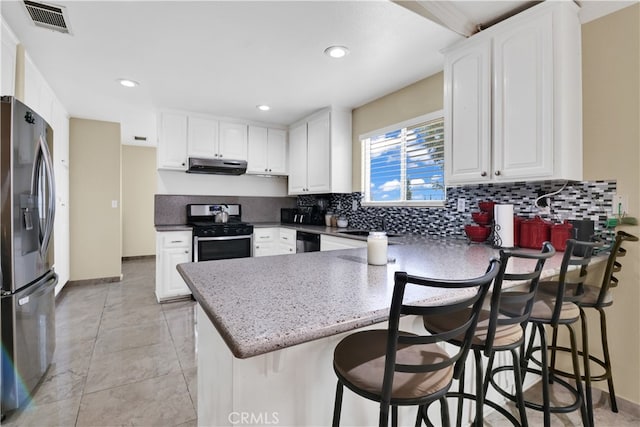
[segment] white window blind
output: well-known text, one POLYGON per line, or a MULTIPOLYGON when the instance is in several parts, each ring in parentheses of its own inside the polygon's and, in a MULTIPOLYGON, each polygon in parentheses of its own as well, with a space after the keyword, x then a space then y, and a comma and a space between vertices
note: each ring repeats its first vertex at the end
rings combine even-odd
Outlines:
POLYGON ((372 133, 362 138, 364 166, 363 170, 364 186, 364 203, 401 205, 405 204, 428 205, 441 205, 445 198, 444 175, 444 133, 442 111, 428 116, 424 116, 402 124, 372 133))

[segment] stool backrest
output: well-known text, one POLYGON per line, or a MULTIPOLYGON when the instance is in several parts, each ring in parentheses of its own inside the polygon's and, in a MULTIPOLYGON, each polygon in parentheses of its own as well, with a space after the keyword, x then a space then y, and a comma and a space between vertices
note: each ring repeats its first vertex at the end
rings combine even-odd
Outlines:
MULTIPOLYGON (((538 287, 540 276, 546 260, 556 254, 554 247, 548 242, 544 242, 540 253, 535 253, 513 250, 500 250, 500 256, 501 264, 499 273, 494 282, 491 297, 491 307, 484 352, 488 357, 492 352, 497 327, 518 324, 525 326, 530 316, 538 287), (522 263, 533 266, 527 271, 519 273, 506 273, 509 263, 517 262, 522 259, 522 263), (504 289, 505 282, 520 282, 517 290, 504 289)), ((525 268, 519 265, 519 270, 525 268)))
POLYGON ((584 285, 587 275, 587 268, 592 258, 593 249, 603 245, 597 242, 592 242, 578 241, 574 239, 568 239, 560 270, 554 308, 551 320, 551 325, 557 325, 560 318, 563 302, 572 302, 577 303, 581 300, 584 293, 584 285), (569 268, 573 266, 579 266, 579 271, 578 275, 569 276, 569 268), (572 294, 565 292, 568 286, 572 287, 576 290, 572 294))
POLYGON ((486 273, 478 278, 467 280, 438 280, 409 275, 405 272, 396 272, 394 289, 390 311, 384 375, 382 393, 382 403, 388 403, 390 399, 394 372, 434 372, 455 364, 454 369, 454 378, 458 378, 461 373, 468 350, 474 333, 482 303, 492 282, 497 275, 501 264, 499 260, 492 258, 486 273), (468 321, 452 330, 430 335, 405 335, 399 333, 399 323, 401 315, 414 315, 418 316, 451 313, 466 310, 469 306, 473 306, 468 321), (422 345, 443 342, 463 334, 465 335, 464 344, 458 348, 456 354, 447 359, 435 364, 418 365, 396 364, 396 351, 400 348, 413 345, 422 345), (403 302, 405 290, 408 284, 440 289, 463 290, 461 297, 452 302, 439 305, 426 306, 422 305, 408 305, 403 302))
POLYGON ((623 242, 637 242, 639 238, 623 231, 618 231, 609 256, 605 270, 602 284, 596 304, 597 307, 602 307, 607 293, 611 287, 616 287, 618 283, 618 279, 613 274, 620 271, 622 267, 621 263, 617 261, 617 259, 626 255, 626 250, 622 246, 623 242))

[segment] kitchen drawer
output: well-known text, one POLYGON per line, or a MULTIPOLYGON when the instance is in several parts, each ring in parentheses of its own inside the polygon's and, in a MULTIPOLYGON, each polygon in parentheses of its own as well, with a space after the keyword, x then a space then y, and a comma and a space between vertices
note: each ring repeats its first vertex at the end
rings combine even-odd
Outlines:
POLYGON ((254 228, 254 232, 253 237, 254 245, 259 243, 270 242, 277 242, 278 230, 277 228, 254 228))
POLYGON ((281 244, 288 245, 292 245, 295 249, 296 241, 296 230, 284 228, 280 228, 279 233, 279 239, 281 244))
POLYGON ((192 231, 171 231, 169 232, 159 232, 159 236, 161 237, 161 246, 164 248, 181 247, 185 247, 190 248, 192 245, 192 231))

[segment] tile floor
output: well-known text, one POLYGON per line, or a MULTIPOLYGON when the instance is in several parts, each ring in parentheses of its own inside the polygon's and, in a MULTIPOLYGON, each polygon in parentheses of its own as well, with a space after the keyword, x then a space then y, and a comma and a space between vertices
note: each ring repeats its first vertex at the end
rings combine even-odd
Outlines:
POLYGON ((113 426, 117 425, 196 426, 196 368, 193 327, 193 301, 185 301, 159 305, 156 301, 154 291, 155 260, 126 261, 123 265, 123 281, 115 283, 66 287, 57 300, 56 317, 57 346, 52 365, 29 405, 22 411, 11 414, 2 422, 2 426, 113 426))
MULTIPOLYGON (((154 293, 155 260, 126 261, 123 265, 123 280, 118 283, 66 287, 57 302, 56 320, 57 345, 53 363, 30 403, 23 410, 12 413, 2 422, 2 426, 112 426, 121 425, 162 426, 196 426, 196 363, 194 349, 193 318, 193 302, 187 301, 157 304, 154 293)), ((612 413, 604 399, 596 395, 596 426, 640 426, 640 417, 629 412, 612 413)), ((566 415, 554 415, 551 422, 555 426, 580 426, 581 422, 578 412, 566 415)), ((485 420, 485 425, 495 427, 509 425, 500 417, 490 414, 485 420)), ((528 411, 530 426, 542 425, 542 415, 534 411, 528 411)), ((562 400, 562 393, 556 393, 557 398, 562 400)))

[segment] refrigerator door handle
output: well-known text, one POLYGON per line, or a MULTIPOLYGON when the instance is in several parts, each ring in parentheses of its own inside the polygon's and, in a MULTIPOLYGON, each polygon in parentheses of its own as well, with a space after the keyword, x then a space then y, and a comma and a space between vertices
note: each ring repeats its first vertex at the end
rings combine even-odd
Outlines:
POLYGON ((39 135, 38 152, 34 166, 34 171, 32 183, 32 194, 38 194, 38 174, 40 169, 37 163, 41 163, 47 188, 45 190, 48 196, 46 218, 46 222, 44 225, 44 230, 41 235, 41 241, 40 250, 41 254, 45 255, 48 249, 53 230, 55 214, 55 183, 54 179, 52 158, 44 135, 39 135))
POLYGON ((3 295, 3 297, 7 297, 16 296, 18 304, 20 306, 27 304, 32 297, 40 296, 49 290, 53 286, 57 285, 58 279, 57 274, 52 272, 40 281, 40 283, 35 284, 29 287, 24 293, 18 292, 14 294, 3 295))

